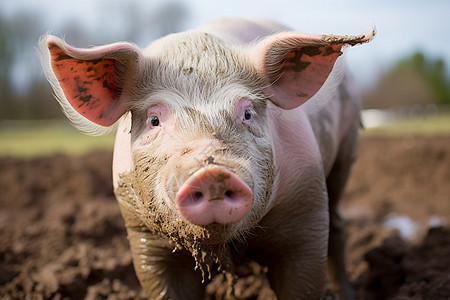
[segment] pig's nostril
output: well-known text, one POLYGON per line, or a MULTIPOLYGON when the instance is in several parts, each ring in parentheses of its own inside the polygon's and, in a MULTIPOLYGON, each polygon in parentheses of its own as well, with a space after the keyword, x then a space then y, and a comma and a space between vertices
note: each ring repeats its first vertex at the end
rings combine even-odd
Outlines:
POLYGON ((191 196, 192 200, 194 203, 198 201, 203 197, 203 193, 199 191, 192 193, 191 196))
POLYGON ((236 194, 232 191, 231 190, 227 190, 225 193, 225 196, 230 199, 231 199, 235 198, 236 194))

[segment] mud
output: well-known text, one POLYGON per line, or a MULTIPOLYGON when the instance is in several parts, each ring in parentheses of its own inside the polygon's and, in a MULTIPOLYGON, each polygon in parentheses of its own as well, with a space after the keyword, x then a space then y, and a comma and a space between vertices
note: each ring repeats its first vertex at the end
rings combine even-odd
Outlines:
MULTIPOLYGON (((212 274, 212 269, 215 264, 221 269, 228 269, 226 264, 222 264, 222 261, 228 261, 228 252, 224 245, 215 243, 205 242, 203 241, 212 241, 215 232, 219 237, 226 233, 229 228, 225 225, 201 227, 191 224, 177 215, 175 211, 169 209, 163 212, 158 210, 158 205, 143 205, 136 195, 143 193, 141 192, 136 192, 136 187, 140 186, 143 181, 136 178, 138 171, 121 175, 121 182, 115 193, 120 204, 122 212, 126 219, 125 222, 127 226, 132 228, 141 227, 145 224, 145 229, 150 235, 154 235, 166 238, 174 252, 183 249, 188 250, 192 255, 195 261, 195 268, 201 270, 203 283, 206 279, 211 280, 212 274), (139 216, 142 223, 134 218, 135 215, 139 216)), ((152 199, 152 195, 143 199, 152 199)), ((148 190, 149 195, 153 194, 148 190)))
MULTIPOLYGON (((57 155, 28 160, 3 157, 0 161, 0 299, 145 299, 134 274, 124 223, 112 191, 110 164, 112 159, 111 152, 93 152, 78 158, 57 155)), ((347 264, 352 282, 360 299, 450 299, 450 232, 447 226, 450 218, 450 184, 450 137, 417 138, 409 137, 395 139, 379 138, 365 138, 361 141, 358 160, 344 196, 342 211, 347 220, 348 244, 347 264), (395 223, 400 230, 393 229, 395 223)), ((264 300, 275 299, 266 277, 267 269, 249 260, 236 268, 237 282, 234 290, 235 298, 264 300)), ((224 299, 227 292, 227 279, 220 273, 207 287, 207 299, 224 299)), ((336 299, 330 284, 325 299, 336 299)))

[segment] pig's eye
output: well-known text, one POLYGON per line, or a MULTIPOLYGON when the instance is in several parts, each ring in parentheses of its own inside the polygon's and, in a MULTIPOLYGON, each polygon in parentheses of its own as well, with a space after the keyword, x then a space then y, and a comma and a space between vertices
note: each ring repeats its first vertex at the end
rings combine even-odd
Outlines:
POLYGON ((250 120, 252 116, 252 114, 250 110, 248 109, 246 109, 244 113, 244 119, 246 120, 250 120))
POLYGON ((150 120, 151 125, 155 127, 158 126, 159 126, 160 122, 159 118, 157 116, 153 116, 152 118, 151 116, 151 122, 150 120))

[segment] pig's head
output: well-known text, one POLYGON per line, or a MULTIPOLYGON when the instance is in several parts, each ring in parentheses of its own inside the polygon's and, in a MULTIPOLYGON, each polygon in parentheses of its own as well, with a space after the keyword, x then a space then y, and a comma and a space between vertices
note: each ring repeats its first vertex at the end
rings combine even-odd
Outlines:
POLYGON ((193 31, 163 37, 144 50, 128 43, 120 43, 87 49, 72 48, 60 39, 49 36, 44 39, 42 44, 46 50, 49 68, 48 77, 65 112, 73 122, 86 131, 103 132, 127 112, 131 112, 131 138, 130 153, 132 164, 127 172, 122 173, 117 193, 120 202, 151 230, 171 238, 188 249, 194 244, 214 245, 223 244, 232 239, 245 237, 266 213, 277 168, 273 156, 268 107, 269 101, 282 109, 292 109, 300 106, 317 93, 329 75, 344 46, 364 42, 370 39, 370 35, 346 37, 282 33, 268 37, 251 46, 241 47, 230 45, 214 35, 193 31))

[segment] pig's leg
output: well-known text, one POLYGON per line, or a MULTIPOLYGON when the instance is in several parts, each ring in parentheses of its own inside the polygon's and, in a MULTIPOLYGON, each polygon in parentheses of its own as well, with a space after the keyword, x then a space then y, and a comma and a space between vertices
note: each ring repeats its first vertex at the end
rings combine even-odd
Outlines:
POLYGON ((345 261, 345 250, 344 227, 345 224, 338 207, 339 200, 344 190, 345 185, 348 178, 352 163, 354 160, 354 155, 357 136, 357 132, 348 135, 348 139, 343 141, 336 160, 330 173, 327 179, 327 187, 329 199, 330 227, 328 249, 330 275, 331 275, 339 293, 340 299, 355 299, 355 294, 346 274, 345 261))
MULTIPOLYGON (((308 223, 316 228, 312 228, 302 222, 300 218, 294 219, 300 225, 291 224, 292 232, 290 232, 290 238, 280 244, 271 255, 271 262, 269 266, 268 278, 279 300, 300 299, 319 299, 323 296, 325 282, 326 254, 328 217, 320 213, 311 213, 310 215, 314 220, 305 215, 301 216, 308 223)), ((287 213, 279 217, 286 217, 285 220, 292 217, 287 213)))
POLYGON ((168 241, 150 232, 144 226, 140 226, 122 207, 122 212, 127 228, 127 232, 132 254, 134 267, 138 278, 149 299, 196 300, 204 298, 204 286, 200 272, 194 270, 195 264, 191 254, 185 251, 179 251, 172 253, 175 246, 168 241))
POLYGON ((328 229, 329 219, 327 206, 328 206, 325 190, 325 177, 323 180, 308 181, 308 188, 295 193, 295 197, 289 201, 284 201, 272 209, 261 222, 262 231, 261 236, 262 240, 257 249, 264 249, 267 253, 266 258, 261 258, 261 262, 269 267, 268 277, 271 285, 279 300, 296 299, 320 299, 323 294, 325 284, 327 253, 328 229))

